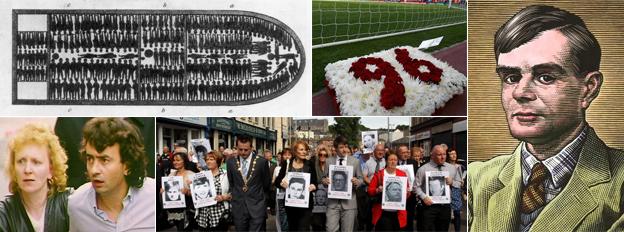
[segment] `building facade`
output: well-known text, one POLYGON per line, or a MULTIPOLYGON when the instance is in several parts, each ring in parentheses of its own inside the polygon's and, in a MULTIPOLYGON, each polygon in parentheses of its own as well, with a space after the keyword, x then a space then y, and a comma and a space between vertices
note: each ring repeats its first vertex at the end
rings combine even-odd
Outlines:
POLYGON ((412 147, 419 146, 424 148, 424 156, 429 158, 431 149, 433 146, 444 143, 448 145, 449 149, 454 149, 457 151, 458 159, 467 160, 467 121, 466 117, 415 117, 410 120, 412 125, 410 129, 412 135, 414 135, 414 140, 410 142, 412 147))

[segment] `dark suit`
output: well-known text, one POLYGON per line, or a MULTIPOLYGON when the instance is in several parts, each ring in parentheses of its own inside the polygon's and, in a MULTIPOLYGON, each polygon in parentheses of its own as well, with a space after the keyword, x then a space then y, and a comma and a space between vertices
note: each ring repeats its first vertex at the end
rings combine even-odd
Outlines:
POLYGON ((236 231, 258 231, 262 230, 266 219, 266 207, 265 194, 269 193, 271 182, 271 178, 267 164, 267 160, 262 157, 252 154, 247 177, 248 179, 247 186, 248 190, 244 193, 243 189, 244 181, 242 175, 237 166, 237 158, 231 158, 227 160, 227 172, 232 198, 232 215, 236 231), (256 159, 255 169, 252 174, 253 159, 256 159))

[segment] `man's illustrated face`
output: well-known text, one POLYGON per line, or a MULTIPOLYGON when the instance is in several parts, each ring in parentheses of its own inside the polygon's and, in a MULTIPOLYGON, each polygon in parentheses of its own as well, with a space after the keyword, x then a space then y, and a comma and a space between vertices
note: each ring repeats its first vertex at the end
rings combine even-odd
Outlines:
POLYGON ((304 188, 303 184, 296 182, 291 184, 290 184, 289 188, 291 189, 289 190, 293 197, 299 198, 301 196, 302 196, 304 188))
POLYGON ((96 193, 102 196, 109 194, 115 194, 117 190, 126 188, 127 184, 125 178, 125 174, 127 174, 127 166, 121 161, 120 146, 118 143, 110 146, 99 152, 89 143, 85 147, 87 170, 88 176, 96 193))
POLYGON ((560 32, 556 30, 548 30, 540 34, 533 40, 516 48, 509 52, 499 54, 497 72, 501 80, 502 92, 501 99, 511 134, 514 138, 534 144, 542 144, 560 136, 565 132, 574 130, 583 119, 583 96, 587 89, 584 84, 583 77, 576 77, 570 65, 566 61, 569 51, 569 43, 567 38, 560 32))
POLYGON ((344 191, 346 186, 346 181, 344 176, 340 174, 334 174, 332 179, 332 183, 335 187, 334 188, 339 191, 344 191))

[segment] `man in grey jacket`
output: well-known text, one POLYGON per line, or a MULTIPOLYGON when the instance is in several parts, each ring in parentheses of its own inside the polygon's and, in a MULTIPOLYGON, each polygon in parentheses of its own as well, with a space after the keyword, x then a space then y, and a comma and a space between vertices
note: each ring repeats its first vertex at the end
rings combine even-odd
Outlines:
POLYGON ((357 203, 355 191, 359 185, 363 183, 363 175, 360 167, 359 160, 351 155, 351 152, 346 138, 342 136, 337 136, 333 144, 337 151, 336 156, 328 157, 325 167, 326 172, 321 182, 325 185, 329 185, 330 183, 328 176, 329 165, 351 166, 354 171, 354 177, 350 178, 353 185, 351 196, 351 199, 327 199, 327 209, 326 216, 327 220, 326 225, 326 230, 330 232, 336 232, 339 228, 343 231, 354 231, 355 220, 357 213, 357 203))

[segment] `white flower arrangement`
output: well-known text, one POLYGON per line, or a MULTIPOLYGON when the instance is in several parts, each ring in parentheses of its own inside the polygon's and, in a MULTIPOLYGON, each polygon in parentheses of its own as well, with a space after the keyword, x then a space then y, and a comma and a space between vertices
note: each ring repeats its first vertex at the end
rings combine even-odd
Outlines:
MULTIPOLYGON (((405 90, 405 96, 406 100, 404 106, 394 108, 387 110, 380 104, 380 94, 384 86, 384 76, 379 80, 372 80, 365 82, 354 77, 354 73, 349 71, 353 63, 361 57, 355 57, 329 64, 325 68, 325 75, 329 88, 334 90, 336 94, 336 100, 339 105, 341 115, 432 115, 436 109, 440 108, 456 94, 462 94, 467 84, 467 77, 444 62, 439 60, 428 54, 410 46, 402 46, 370 54, 362 57, 373 57, 381 58, 392 65, 402 79, 405 90), (441 80, 438 84, 423 82, 417 78, 413 78, 405 71, 403 67, 396 59, 396 55, 394 51, 397 48, 408 49, 411 59, 427 60, 443 70, 441 80)), ((366 66, 369 70, 373 71, 374 67, 366 66)), ((421 66, 419 70, 427 70, 421 66)))

